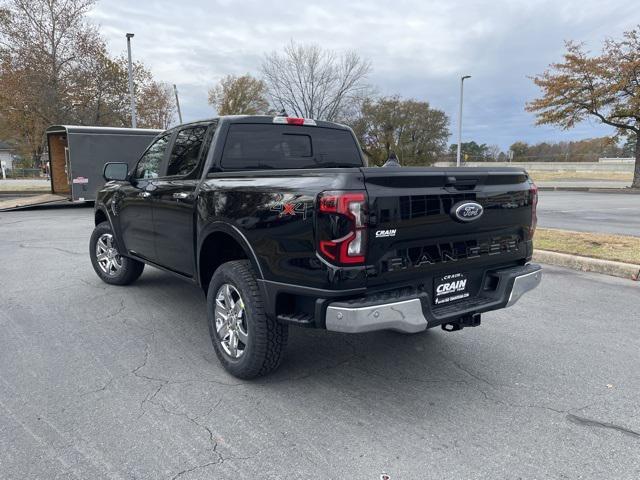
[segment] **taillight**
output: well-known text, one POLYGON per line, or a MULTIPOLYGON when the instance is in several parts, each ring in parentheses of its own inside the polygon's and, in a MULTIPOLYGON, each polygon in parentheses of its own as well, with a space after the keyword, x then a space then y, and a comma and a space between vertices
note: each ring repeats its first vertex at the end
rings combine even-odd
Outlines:
POLYGON ((530 237, 532 240, 535 233, 537 223, 537 214, 538 192, 538 187, 532 183, 530 190, 531 213, 532 215, 531 225, 530 232, 530 237))
POLYGON ((366 213, 367 197, 365 192, 346 191, 342 192, 329 191, 320 193, 318 200, 318 249, 323 258, 335 264, 361 264, 365 263, 366 239, 366 213))

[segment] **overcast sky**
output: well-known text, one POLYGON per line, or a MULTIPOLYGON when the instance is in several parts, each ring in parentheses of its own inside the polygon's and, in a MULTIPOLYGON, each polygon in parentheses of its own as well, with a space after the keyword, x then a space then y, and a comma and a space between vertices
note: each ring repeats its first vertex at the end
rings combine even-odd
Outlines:
POLYGON ((596 52, 606 36, 620 37, 621 33, 640 23, 640 5, 637 0, 467 1, 428 0, 361 1, 355 0, 294 1, 246 0, 157 0, 151 1, 101 0, 90 16, 100 27, 113 54, 126 52, 125 32, 134 32, 133 56, 149 66, 158 80, 178 84, 184 121, 210 117, 216 112, 207 104, 207 89, 226 74, 258 73, 263 53, 280 49, 291 40, 313 43, 338 51, 353 49, 373 63, 369 81, 383 95, 399 94, 404 97, 427 101, 434 107, 444 110, 451 119, 451 144, 456 142, 459 77, 463 74, 473 75, 465 84, 463 141, 473 140, 506 148, 517 139, 531 142, 569 140, 611 134, 611 129, 589 121, 566 133, 553 127, 535 127, 533 116, 524 111, 525 102, 535 97, 538 91, 527 76, 542 72, 548 64, 561 59, 564 39, 581 40, 596 52))

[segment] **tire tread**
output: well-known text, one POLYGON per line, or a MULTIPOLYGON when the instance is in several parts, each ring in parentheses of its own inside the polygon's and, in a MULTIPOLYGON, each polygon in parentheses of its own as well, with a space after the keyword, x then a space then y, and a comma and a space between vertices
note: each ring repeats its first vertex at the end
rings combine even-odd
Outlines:
POLYGON ((211 298, 216 296, 215 285, 220 282, 214 280, 218 277, 227 275, 231 277, 237 276, 241 278, 243 284, 249 289, 242 288, 240 292, 243 297, 249 296, 254 307, 250 313, 255 329, 252 347, 251 358, 239 368, 237 364, 229 362, 218 346, 214 326, 215 321, 211 318, 209 319, 211 336, 218 357, 228 371, 238 378, 248 379, 266 375, 277 368, 282 361, 288 338, 288 326, 266 315, 262 295, 258 286, 253 268, 248 260, 235 260, 223 264, 214 274, 208 294, 209 314, 213 317, 211 298))

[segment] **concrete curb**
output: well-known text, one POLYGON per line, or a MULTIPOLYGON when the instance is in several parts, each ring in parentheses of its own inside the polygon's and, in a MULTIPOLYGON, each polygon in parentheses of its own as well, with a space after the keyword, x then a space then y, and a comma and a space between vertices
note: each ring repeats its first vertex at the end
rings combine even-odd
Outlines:
POLYGON ((568 254, 536 249, 533 254, 533 260, 538 262, 561 266, 581 271, 599 273, 629 279, 636 281, 640 281, 640 265, 626 263, 599 259, 568 254))
POLYGON ((579 192, 600 193, 623 194, 640 194, 640 189, 633 189, 628 187, 620 188, 589 187, 564 187, 556 186, 552 187, 548 186, 544 187, 539 185, 538 190, 541 191, 566 191, 579 192))

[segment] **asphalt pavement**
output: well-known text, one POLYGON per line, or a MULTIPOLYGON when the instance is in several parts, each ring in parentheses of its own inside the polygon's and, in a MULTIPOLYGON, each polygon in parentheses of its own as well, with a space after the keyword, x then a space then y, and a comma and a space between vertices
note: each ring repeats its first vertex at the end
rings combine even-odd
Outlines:
POLYGON ((483 326, 449 334, 438 329, 415 335, 380 332, 356 336, 293 328, 285 362, 274 375, 255 381, 240 381, 226 374, 217 361, 208 336, 203 295, 196 287, 149 267, 137 283, 128 287, 107 286, 96 277, 88 258, 88 240, 93 225, 91 208, 45 208, 0 214, 0 479, 378 479, 385 472, 393 479, 604 479, 640 479, 640 283, 546 266, 542 285, 510 309, 483 315, 483 326))
POLYGON ((538 225, 547 228, 557 228, 578 231, 607 233, 640 236, 640 194, 579 192, 561 191, 540 191, 539 195, 538 214, 538 225))

